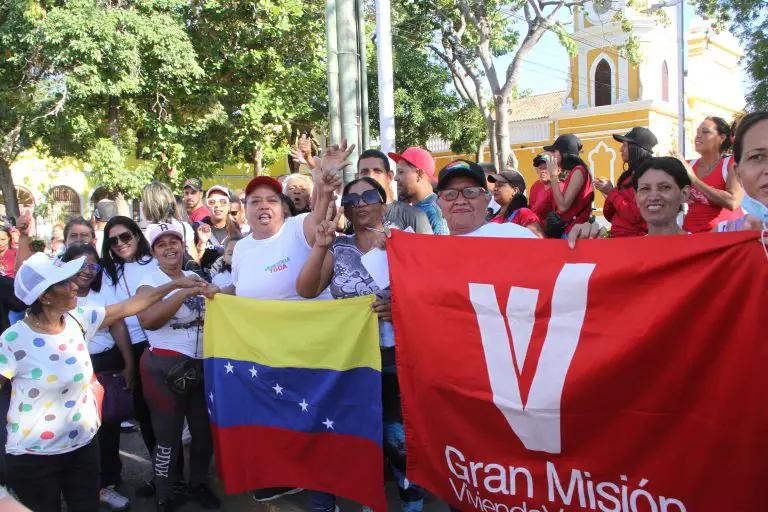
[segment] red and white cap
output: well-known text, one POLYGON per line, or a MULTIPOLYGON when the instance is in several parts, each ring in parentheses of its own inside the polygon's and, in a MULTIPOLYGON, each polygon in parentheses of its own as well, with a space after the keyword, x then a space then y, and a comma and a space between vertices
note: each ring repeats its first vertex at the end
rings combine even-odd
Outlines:
POLYGON ((161 237, 165 235, 172 235, 178 237, 183 243, 184 239, 184 235, 182 231, 182 227, 180 225, 168 223, 159 223, 155 224, 153 223, 148 225, 146 229, 147 237, 150 247, 153 247, 156 241, 161 237))

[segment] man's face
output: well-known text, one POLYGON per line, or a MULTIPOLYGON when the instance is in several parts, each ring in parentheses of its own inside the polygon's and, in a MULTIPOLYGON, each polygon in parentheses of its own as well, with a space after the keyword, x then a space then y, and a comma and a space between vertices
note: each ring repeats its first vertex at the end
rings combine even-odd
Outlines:
POLYGON ((439 195, 438 204, 447 223, 451 234, 463 234, 471 232, 485 224, 489 200, 486 191, 473 180, 463 175, 450 179, 439 195), (448 199, 453 195, 457 196, 452 200, 448 199), (465 197, 465 193, 473 197, 469 198, 465 197))
POLYGON ((395 179, 399 198, 406 200, 416 195, 417 191, 417 187, 420 177, 420 173, 418 169, 407 162, 402 160, 397 163, 395 179))
POLYGON ((358 165, 358 177, 368 177, 373 179, 383 186, 386 191, 390 190, 392 180, 394 175, 391 171, 387 171, 381 158, 375 157, 370 157, 359 160, 358 165))
POLYGON ((223 193, 218 191, 209 194, 207 201, 207 206, 211 215, 211 219, 217 222, 226 219, 229 213, 230 205, 229 197, 223 193))
POLYGON ((310 201, 310 189, 309 184, 302 180, 294 180, 288 183, 285 193, 293 202, 296 207, 297 211, 301 212, 309 207, 310 201))
POLYGON ((184 197, 183 199, 185 207, 188 211, 192 211, 198 207, 202 201, 202 192, 194 189, 191 187, 184 187, 184 197))

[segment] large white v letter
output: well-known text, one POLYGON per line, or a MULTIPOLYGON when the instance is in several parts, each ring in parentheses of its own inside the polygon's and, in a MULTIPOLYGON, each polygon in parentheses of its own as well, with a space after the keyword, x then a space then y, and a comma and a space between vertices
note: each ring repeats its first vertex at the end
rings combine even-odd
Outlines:
POLYGON ((545 339, 526 404, 522 403, 518 374, 522 370, 531 337, 539 291, 527 288, 511 287, 506 309, 518 371, 516 371, 504 317, 501 313, 493 285, 469 283, 470 300, 477 316, 494 403, 527 449, 552 453, 561 453, 560 415, 561 399, 566 375, 578 344, 586 311, 588 282, 594 269, 595 264, 565 264, 556 281, 551 302, 551 315, 545 339))

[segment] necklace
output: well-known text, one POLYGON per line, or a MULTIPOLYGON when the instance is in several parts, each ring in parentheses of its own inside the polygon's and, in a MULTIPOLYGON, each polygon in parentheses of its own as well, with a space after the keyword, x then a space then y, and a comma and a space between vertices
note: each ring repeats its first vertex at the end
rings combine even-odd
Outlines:
POLYGON ((700 179, 703 175, 705 177, 709 175, 719 163, 721 161, 718 159, 711 164, 706 167, 707 168, 702 169, 702 165, 697 166, 696 173, 695 173, 700 179))

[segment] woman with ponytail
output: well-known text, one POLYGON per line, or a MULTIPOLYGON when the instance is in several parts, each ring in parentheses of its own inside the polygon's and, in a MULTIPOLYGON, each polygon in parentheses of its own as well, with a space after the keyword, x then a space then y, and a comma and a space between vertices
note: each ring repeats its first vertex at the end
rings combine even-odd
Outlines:
POLYGON ((643 219, 635 198, 635 192, 633 186, 633 179, 634 173, 645 160, 653 157, 653 148, 658 142, 656 137, 649 129, 642 127, 635 127, 624 136, 618 135, 613 136, 615 140, 622 143, 621 154, 624 165, 624 171, 618 180, 615 187, 608 179, 595 179, 595 186, 605 197, 603 209, 603 215, 611 224, 611 237, 620 237, 643 236, 647 234, 647 224, 643 219))
POLYGON ((528 208, 528 201, 525 195, 526 186, 524 178, 518 171, 506 171, 501 173, 488 176, 487 181, 495 184, 492 197, 501 207, 498 214, 490 222, 501 223, 511 222, 529 229, 540 238, 544 237, 543 229, 537 214, 528 208))
POLYGON ((725 154, 731 147, 730 125, 723 118, 709 116, 699 125, 695 140, 695 149, 702 157, 690 162, 688 170, 693 185, 689 202, 689 209, 682 228, 692 233, 711 231, 721 222, 731 220, 741 216, 740 206, 744 193, 734 168, 735 162, 731 156, 725 154))
POLYGON ((593 181, 587 165, 579 156, 583 145, 574 134, 565 134, 558 137, 553 145, 542 148, 555 157, 547 162, 549 174, 553 176, 560 175, 564 182, 562 191, 559 187, 551 187, 555 210, 549 213, 545 223, 545 232, 548 238, 564 238, 576 224, 584 223, 590 218, 594 196, 593 181))

